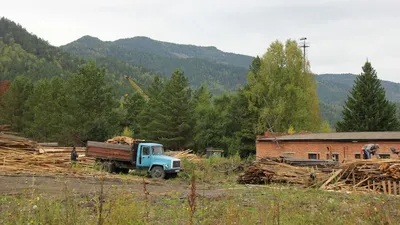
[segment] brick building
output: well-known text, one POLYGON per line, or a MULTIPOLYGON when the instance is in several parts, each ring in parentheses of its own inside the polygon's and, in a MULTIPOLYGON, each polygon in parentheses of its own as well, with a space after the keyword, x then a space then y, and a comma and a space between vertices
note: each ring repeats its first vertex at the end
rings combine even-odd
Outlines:
POLYGON ((371 143, 380 145, 379 156, 382 158, 396 158, 400 156, 392 153, 390 147, 400 148, 400 132, 349 132, 327 133, 314 133, 290 135, 281 135, 277 134, 273 135, 267 131, 264 136, 257 136, 256 145, 256 153, 257 157, 277 157, 281 156, 306 159, 332 159, 337 161, 341 161, 351 159, 357 159, 362 158, 362 146, 371 143))

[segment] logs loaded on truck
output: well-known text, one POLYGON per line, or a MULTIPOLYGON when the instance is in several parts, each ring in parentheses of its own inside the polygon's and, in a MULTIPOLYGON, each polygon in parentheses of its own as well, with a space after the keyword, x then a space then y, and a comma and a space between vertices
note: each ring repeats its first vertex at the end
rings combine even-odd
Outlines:
POLYGON ((135 142, 130 145, 116 144, 88 141, 87 144, 86 156, 96 158, 96 161, 102 165, 108 172, 120 172, 127 173, 129 169, 146 170, 154 178, 158 178, 175 177, 181 169, 181 163, 180 159, 165 155, 163 147, 161 144, 140 142, 135 142))

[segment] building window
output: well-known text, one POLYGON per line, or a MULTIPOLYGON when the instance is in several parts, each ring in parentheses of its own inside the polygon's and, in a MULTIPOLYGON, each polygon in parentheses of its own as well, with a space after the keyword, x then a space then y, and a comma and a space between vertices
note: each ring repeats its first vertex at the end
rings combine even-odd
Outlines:
POLYGON ((308 159, 319 159, 319 154, 315 153, 308 153, 308 159))
POLYGON ((295 152, 283 152, 283 156, 286 157, 293 157, 295 154, 295 152))
POLYGON ((355 153, 355 159, 361 159, 361 154, 359 153, 355 153))
POLYGON ((339 154, 337 153, 333 153, 332 156, 332 160, 335 161, 339 161, 339 154))
POLYGON ((381 153, 380 155, 379 153, 379 157, 382 159, 390 159, 390 154, 381 153))

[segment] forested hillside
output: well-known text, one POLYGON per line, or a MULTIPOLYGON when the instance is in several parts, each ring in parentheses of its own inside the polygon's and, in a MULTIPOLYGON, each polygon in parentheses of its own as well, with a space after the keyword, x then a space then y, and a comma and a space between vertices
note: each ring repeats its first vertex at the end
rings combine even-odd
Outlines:
MULTIPOLYGON (((246 77, 252 57, 242 55, 223 52, 213 47, 202 47, 191 45, 182 45, 158 41, 145 37, 138 37, 118 40, 113 42, 105 42, 93 37, 85 36, 60 48, 49 45, 47 41, 43 40, 27 31, 19 25, 5 18, 0 18, 0 80, 14 80, 19 74, 35 82, 43 78, 61 77, 65 79, 73 73, 77 71, 78 67, 88 60, 95 60, 98 66, 103 66, 107 69, 105 78, 113 88, 115 99, 127 94, 134 92, 124 76, 131 76, 146 92, 155 74, 159 74, 165 79, 169 77, 176 68, 180 68, 188 78, 190 88, 197 89, 202 83, 207 84, 211 93, 220 94, 226 91, 235 91, 246 84, 246 77)), ((342 106, 353 84, 356 75, 348 74, 322 74, 316 76, 322 119, 327 120, 333 126, 341 117, 342 106)), ((400 84, 382 80, 383 87, 385 88, 388 100, 400 103, 400 84)))
MULTIPOLYGON (((335 124, 341 117, 342 106, 347 98, 348 93, 352 88, 357 75, 352 74, 322 74, 320 75, 316 75, 316 79, 318 88, 318 94, 320 102, 321 113, 322 117, 330 122, 330 124, 335 124)), ((382 85, 386 91, 386 96, 388 100, 396 103, 400 103, 400 84, 388 81, 382 81, 382 85)))
POLYGON ((96 59, 100 57, 111 57, 133 65, 140 65, 160 74, 161 76, 166 77, 170 74, 177 68, 181 69, 189 79, 191 88, 197 88, 203 83, 207 84, 213 93, 221 93, 227 90, 228 91, 236 90, 246 82, 246 74, 252 57, 222 52, 213 47, 200 47, 184 45, 180 45, 155 41, 148 38, 139 37, 141 38, 124 39, 111 42, 104 42, 95 37, 85 36, 61 48, 67 51, 85 58, 96 59))
MULTIPOLYGON (((85 59, 79 57, 66 52, 62 49, 49 45, 48 42, 30 33, 21 26, 12 21, 5 18, 0 18, 0 80, 14 80, 17 76, 21 75, 34 81, 44 78, 60 77, 65 79, 78 69, 79 66, 85 63, 85 59)), ((140 66, 127 63, 114 58, 96 57, 97 64, 107 68, 106 78, 114 88, 116 97, 126 93, 132 93, 132 89, 130 85, 124 77, 128 75, 132 77, 145 88, 150 83, 154 73, 140 66)))

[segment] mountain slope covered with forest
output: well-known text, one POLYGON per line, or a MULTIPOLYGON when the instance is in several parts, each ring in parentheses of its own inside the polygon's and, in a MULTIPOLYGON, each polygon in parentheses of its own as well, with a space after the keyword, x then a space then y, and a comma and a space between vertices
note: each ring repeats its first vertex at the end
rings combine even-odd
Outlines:
POLYGON ((221 93, 225 91, 230 91, 235 90, 241 86, 246 82, 246 76, 252 57, 230 53, 226 53, 219 50, 214 47, 201 47, 190 45, 181 45, 157 41, 144 37, 138 37, 127 39, 122 39, 112 42, 107 42, 91 36, 85 36, 77 40, 62 47, 67 52, 81 56, 85 58, 95 59, 104 57, 117 59, 132 65, 140 65, 153 71, 165 77, 169 77, 177 68, 181 69, 189 79, 192 88, 197 88, 203 83, 207 84, 213 92, 221 93))
MULTIPOLYGON (((191 45, 184 45, 158 41, 145 37, 137 37, 108 42, 89 36, 85 36, 71 43, 61 47, 53 47, 46 41, 30 33, 21 26, 12 21, 5 18, 0 18, 0 80, 14 80, 16 76, 22 75, 35 81, 45 78, 59 77, 66 78, 76 71, 78 67, 88 60, 95 60, 99 66, 104 66, 107 70, 106 79, 112 84, 116 97, 133 92, 132 88, 125 78, 127 75, 132 77, 145 91, 156 73, 168 78, 176 68, 181 68, 189 79, 191 87, 195 89, 203 83, 207 83, 213 93, 221 93, 225 91, 234 91, 246 84, 246 74, 253 57, 243 55, 223 52, 214 47, 203 47, 191 45)), ((315 76, 317 82, 322 118, 329 121, 332 126, 341 118, 342 107, 357 75, 349 74, 322 74, 315 76)), ((400 105, 400 84, 388 81, 382 81, 388 99, 400 105)))

